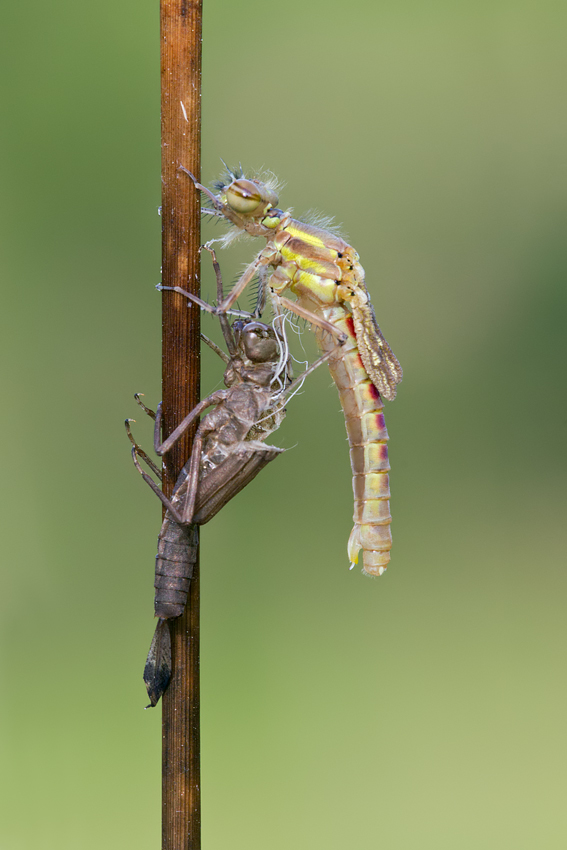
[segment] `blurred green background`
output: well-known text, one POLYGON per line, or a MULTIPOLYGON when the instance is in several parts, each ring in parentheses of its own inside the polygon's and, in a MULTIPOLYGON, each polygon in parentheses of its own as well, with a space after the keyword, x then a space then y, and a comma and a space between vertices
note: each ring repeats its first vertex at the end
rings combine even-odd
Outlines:
MULTIPOLYGON (((566 848, 565 523, 565 218, 565 7, 550 0, 495 0, 489 3, 428 2, 268 3, 207 2, 204 28, 203 179, 209 183, 221 169, 219 158, 273 171, 287 183, 281 205, 334 214, 361 255, 379 321, 406 372, 396 401, 386 409, 390 440, 394 550, 389 573, 375 582, 347 570, 346 543, 351 526, 352 496, 343 420, 328 373, 320 370, 288 407, 288 419, 273 441, 290 449, 202 532, 203 845, 206 850, 501 849, 566 848)), ((2 215, 3 327, 3 642, 1 850, 149 850, 160 845, 160 711, 148 712, 141 672, 152 631, 153 561, 161 510, 132 467, 122 420, 137 413, 132 393, 143 390, 152 405, 160 393, 160 232, 158 3, 104 0, 95 4, 34 1, 5 9, 3 30, 2 215)), ((250 243, 220 257, 229 282, 254 249, 250 243)), ((204 353, 203 392, 217 387, 221 372, 213 354, 204 353)), ((138 414, 138 435, 149 444, 149 427, 138 414)))

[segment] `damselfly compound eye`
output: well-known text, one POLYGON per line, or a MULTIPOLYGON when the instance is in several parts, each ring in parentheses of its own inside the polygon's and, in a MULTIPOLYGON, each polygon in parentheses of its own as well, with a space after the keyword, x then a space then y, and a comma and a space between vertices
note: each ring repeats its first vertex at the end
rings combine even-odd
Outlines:
POLYGON ((241 179, 233 182, 226 190, 226 200, 228 204, 235 212, 243 214, 249 214, 255 211, 259 207, 262 202, 263 198, 258 186, 250 180, 241 179))
POLYGON ((232 210, 241 215, 260 217, 266 214, 268 210, 277 206, 278 200, 277 195, 263 183, 259 181, 242 178, 233 181, 225 190, 223 199, 232 210))

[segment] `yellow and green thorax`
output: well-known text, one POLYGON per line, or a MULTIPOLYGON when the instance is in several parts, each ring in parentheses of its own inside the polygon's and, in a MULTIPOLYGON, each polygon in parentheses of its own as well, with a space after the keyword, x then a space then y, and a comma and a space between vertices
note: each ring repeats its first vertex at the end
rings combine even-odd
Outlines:
POLYGON ((343 286, 357 286, 360 280, 364 281, 364 272, 358 261, 358 253, 340 237, 320 228, 293 219, 283 220, 282 225, 273 238, 273 243, 282 260, 269 281, 276 291, 289 287, 301 300, 315 303, 319 308, 325 305, 331 306, 343 300, 343 286))

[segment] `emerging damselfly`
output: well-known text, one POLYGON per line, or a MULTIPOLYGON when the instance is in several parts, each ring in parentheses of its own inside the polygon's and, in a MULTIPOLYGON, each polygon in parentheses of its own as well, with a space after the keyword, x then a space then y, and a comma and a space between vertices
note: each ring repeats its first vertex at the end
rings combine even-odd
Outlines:
POLYGON ((260 317, 268 292, 277 309, 283 307, 308 320, 314 327, 320 348, 327 356, 332 376, 337 386, 346 421, 353 477, 354 505, 354 525, 348 543, 348 554, 352 566, 357 563, 359 550, 363 549, 363 571, 370 575, 382 575, 390 559, 391 542, 389 498, 389 466, 387 446, 388 435, 384 421, 382 398, 393 400, 402 377, 401 366, 378 327, 357 252, 343 239, 324 228, 299 221, 277 207, 278 199, 274 183, 244 176, 241 170, 229 170, 214 186, 216 193, 197 182, 190 172, 182 168, 213 204, 202 211, 226 219, 233 226, 222 240, 226 246, 240 232, 266 238, 266 244, 246 269, 228 296, 218 303, 221 312, 231 308, 253 278, 258 274, 260 286, 256 316, 260 317), (297 296, 295 302, 281 295, 288 289, 297 296))
MULTIPOLYGON (((156 705, 168 685, 171 673, 171 648, 168 621, 183 614, 194 568, 198 542, 198 526, 207 522, 284 449, 264 444, 265 439, 278 428, 285 414, 285 402, 301 385, 306 376, 331 355, 326 353, 293 382, 283 318, 277 315, 272 327, 251 318, 238 319, 230 326, 225 310, 220 311, 181 289, 175 288, 209 312, 215 312, 219 317, 228 355, 203 335, 204 339, 226 363, 224 381, 227 389, 216 391, 200 402, 183 420, 167 439, 161 440, 161 404, 155 413, 134 396, 143 410, 155 420, 154 448, 159 457, 166 453, 204 410, 214 408, 202 418, 196 432, 191 455, 179 475, 171 499, 167 498, 157 483, 140 465, 142 459, 157 478, 161 479, 161 471, 135 440, 130 429, 130 420, 126 420, 126 428, 131 444, 134 465, 167 509, 158 539, 155 587, 155 614, 159 618, 144 670, 144 678, 152 706, 156 705)), ((217 298, 222 301, 222 281, 215 255, 211 252, 217 277, 217 298)))

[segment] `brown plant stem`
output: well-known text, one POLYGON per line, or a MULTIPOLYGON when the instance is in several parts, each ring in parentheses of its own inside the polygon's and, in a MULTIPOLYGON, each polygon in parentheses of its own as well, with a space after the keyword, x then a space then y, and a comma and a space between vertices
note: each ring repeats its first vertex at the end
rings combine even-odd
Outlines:
MULTIPOLYGON (((160 0, 162 169, 162 283, 167 286, 178 286, 199 294, 200 199, 190 180, 178 168, 183 165, 199 178, 200 172, 200 118, 202 0, 160 0)), ((162 701, 162 850, 200 850, 200 730, 199 707, 199 578, 197 566, 184 615, 171 623, 173 677, 162 701)), ((199 400, 200 348, 200 316, 198 307, 187 305, 187 298, 167 290, 163 293, 162 386, 164 434, 169 434, 199 400)), ((188 457, 194 433, 193 428, 166 455, 163 486, 166 495, 170 496, 178 474, 188 457)))

